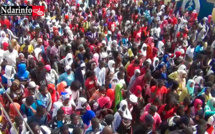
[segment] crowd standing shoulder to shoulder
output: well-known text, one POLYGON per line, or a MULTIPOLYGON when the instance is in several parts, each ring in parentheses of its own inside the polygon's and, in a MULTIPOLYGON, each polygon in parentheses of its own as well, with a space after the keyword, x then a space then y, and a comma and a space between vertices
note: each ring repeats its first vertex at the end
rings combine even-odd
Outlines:
POLYGON ((42 134, 215 134, 215 128, 215 36, 214 24, 211 14, 199 20, 197 11, 191 5, 186 9, 176 10, 176 2, 173 0, 164 5, 164 0, 92 0, 4 0, 0 2, 1 6, 44 6, 44 16, 0 16, 0 79, 2 88, 0 90, 0 134, 42 134))

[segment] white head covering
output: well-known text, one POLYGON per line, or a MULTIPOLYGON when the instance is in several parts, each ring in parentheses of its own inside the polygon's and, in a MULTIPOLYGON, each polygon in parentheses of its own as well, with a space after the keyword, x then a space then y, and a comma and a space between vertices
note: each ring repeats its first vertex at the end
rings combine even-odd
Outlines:
POLYGON ((186 71, 187 69, 187 67, 183 64, 179 66, 178 71, 181 70, 182 70, 186 71))
POLYGON ((68 53, 65 58, 65 65, 67 65, 71 66, 73 62, 73 55, 70 53, 68 53))
POLYGON ((39 60, 39 55, 42 51, 42 49, 40 48, 35 48, 34 53, 37 60, 39 60))
POLYGON ((16 74, 16 72, 13 66, 7 65, 6 64, 5 70, 5 74, 3 75, 7 80, 7 85, 10 86, 12 85, 12 83, 11 79, 13 79, 15 74, 16 74))
POLYGON ((212 126, 213 125, 214 127, 215 123, 215 115, 212 116, 211 115, 207 122, 207 124, 211 125, 212 126))
POLYGON ((144 42, 141 49, 143 56, 146 56, 147 54, 147 50, 143 50, 144 47, 147 47, 147 44, 145 43, 144 42))
POLYGON ((108 67, 113 74, 115 71, 113 65, 114 63, 115 65, 115 61, 113 60, 109 60, 108 63, 108 67))
POLYGON ((108 54, 106 52, 102 52, 101 54, 101 58, 103 58, 103 59, 108 57, 108 54))
POLYGON ((151 59, 147 59, 146 61, 151 65, 152 63, 151 59))
POLYGON ((129 100, 133 103, 137 103, 138 99, 134 94, 132 94, 129 96, 129 100))
POLYGON ((210 75, 214 73, 213 70, 209 70, 207 73, 207 75, 210 75))
POLYGON ((153 65, 155 71, 158 65, 159 60, 156 56, 153 60, 153 65), (157 63, 156 64, 156 62, 157 62, 157 63))
POLYGON ((76 107, 76 111, 78 109, 82 109, 85 108, 81 106, 88 101, 87 100, 87 99, 83 97, 79 97, 81 98, 78 98, 78 102, 76 107))
POLYGON ((164 45, 165 44, 161 41, 159 41, 158 44, 158 55, 164 54, 164 49, 162 48, 164 45))
POLYGON ((203 80, 203 77, 201 76, 199 76, 194 79, 196 84, 200 84, 201 80, 203 80))
POLYGON ((67 71, 71 69, 72 68, 68 65, 65 67, 65 71, 67 71))
POLYGON ((122 100, 120 103, 120 106, 118 110, 122 112, 122 116, 127 119, 130 120, 132 120, 132 117, 130 112, 128 108, 128 105, 126 100, 122 100), (123 111, 122 107, 125 105, 126 107, 124 111, 123 111))

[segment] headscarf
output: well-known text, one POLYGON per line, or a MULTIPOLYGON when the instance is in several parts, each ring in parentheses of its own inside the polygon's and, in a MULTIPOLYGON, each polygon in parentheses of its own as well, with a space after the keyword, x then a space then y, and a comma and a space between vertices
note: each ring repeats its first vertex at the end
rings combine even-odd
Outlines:
POLYGON ((164 53, 164 48, 163 50, 164 43, 161 41, 159 41, 158 44, 158 55, 163 55, 164 53))
POLYGON ((194 104, 195 113, 199 110, 201 110, 197 108, 199 107, 196 107, 200 104, 202 107, 203 103, 201 99, 195 99, 194 104))
POLYGON ((87 110, 89 111, 86 111, 84 115, 82 117, 83 123, 87 125, 88 127, 90 124, 90 122, 92 118, 96 117, 95 113, 91 110, 87 110))
POLYGON ((110 109, 112 105, 112 103, 111 99, 107 96, 105 97, 100 97, 97 101, 100 107, 100 108, 104 108, 105 105, 105 109, 106 108, 110 109))
POLYGON ((97 67, 99 63, 99 61, 98 63, 99 59, 99 54, 97 53, 96 52, 93 56, 92 60, 96 63, 97 67))
POLYGON ((138 97, 141 95, 139 94, 142 93, 142 87, 138 85, 135 87, 135 88, 134 92, 132 93, 138 97), (137 92, 139 91, 140 93, 137 92))
POLYGON ((118 83, 115 88, 115 105, 114 109, 115 113, 117 110, 117 106, 123 98, 122 99, 122 94, 121 90, 123 86, 122 84, 118 83))
POLYGON ((47 87, 49 91, 53 91, 51 92, 50 92, 52 100, 52 104, 53 103, 57 101, 56 98, 56 94, 55 85, 53 84, 48 84, 48 87, 47 87))
POLYGON ((159 60, 156 56, 153 60, 153 65, 155 71, 156 69, 159 64, 159 60))
POLYGON ((194 93, 195 81, 193 79, 189 79, 186 86, 189 94, 192 96, 194 95, 194 93), (191 83, 193 83, 193 87, 190 87, 191 83))
POLYGON ((147 44, 143 43, 141 50, 144 57, 145 56, 147 55, 147 50, 148 49, 144 50, 142 49, 146 47, 147 48, 147 44))
POLYGON ((122 117, 129 120, 132 120, 132 117, 130 112, 128 108, 128 105, 126 100, 122 100, 120 103, 119 108, 118 110, 122 112, 122 117), (125 105, 126 107, 124 111, 123 111, 122 107, 125 105))
POLYGON ((215 102, 215 98, 211 98, 207 103, 207 105, 210 109, 211 111, 215 111, 215 107, 214 106, 215 102))
POLYGON ((108 96, 112 101, 115 100, 115 91, 114 90, 110 88, 110 90, 109 88, 106 92, 106 96, 108 96))
POLYGON ((60 95, 62 93, 60 92, 64 92, 67 85, 68 84, 64 81, 60 82, 57 86, 57 90, 60 95))
POLYGON ((112 66, 116 63, 115 62, 114 60, 109 60, 108 63, 108 67, 113 74, 115 71, 114 69, 116 69, 112 66))
POLYGON ((69 94, 66 92, 61 92, 61 100, 64 101, 67 99, 70 99, 70 94, 69 94))
POLYGON ((187 67, 183 64, 181 65, 180 65, 177 71, 182 70, 186 71, 187 67))
POLYGON ((3 75, 7 80, 7 85, 10 86, 12 85, 12 83, 11 79, 13 79, 16 72, 13 66, 7 65, 6 64, 5 70, 5 74, 3 75))
POLYGON ((197 76, 199 77, 195 78, 195 84, 201 85, 200 84, 201 80, 203 80, 203 77, 201 76, 197 76))
POLYGON ((26 64, 22 63, 18 65, 18 71, 17 76, 18 74, 19 78, 26 79, 29 75, 29 73, 26 69, 26 64))
POLYGON ((73 55, 70 53, 68 53, 65 58, 65 65, 70 65, 71 66, 73 62, 73 55))
POLYGON ((35 57, 39 62, 40 60, 40 54, 42 51, 42 49, 40 48, 35 48, 34 52, 35 56, 35 57))
POLYGON ((78 98, 77 107, 76 105, 76 110, 83 109, 85 108, 81 106, 87 102, 87 99, 83 97, 79 97, 81 98, 78 98))
POLYGON ((14 120, 14 119, 16 116, 19 116, 18 112, 16 111, 16 108, 17 108, 18 111, 20 111, 20 104, 17 103, 16 102, 12 103, 9 105, 9 115, 11 119, 14 120), (16 106, 14 107, 14 106, 16 106), (15 108, 15 107, 17 107, 15 108))
POLYGON ((163 61, 166 65, 167 61, 168 63, 167 58, 169 58, 169 55, 164 55, 163 60, 163 61))

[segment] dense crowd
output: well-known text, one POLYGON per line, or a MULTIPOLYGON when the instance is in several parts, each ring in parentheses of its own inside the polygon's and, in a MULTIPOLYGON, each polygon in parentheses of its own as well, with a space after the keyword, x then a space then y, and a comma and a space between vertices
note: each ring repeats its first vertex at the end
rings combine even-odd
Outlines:
POLYGON ((2 0, 0 6, 24 6, 39 5, 45 7, 45 16, 0 16, 0 79, 1 83, 0 98, 1 105, 0 112, 0 125, 1 133, 8 134, 114 134, 214 134, 215 116, 215 34, 214 24, 211 15, 200 20, 195 9, 188 7, 185 11, 175 10, 176 4, 174 0, 164 5, 164 0, 66 0, 2 0))

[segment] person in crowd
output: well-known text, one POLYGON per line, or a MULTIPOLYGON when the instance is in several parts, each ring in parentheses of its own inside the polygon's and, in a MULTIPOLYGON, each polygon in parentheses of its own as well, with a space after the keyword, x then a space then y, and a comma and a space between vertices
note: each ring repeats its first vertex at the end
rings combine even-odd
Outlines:
POLYGON ((58 83, 63 82, 61 81, 65 81, 66 82, 68 86, 72 84, 71 83, 75 80, 74 74, 71 69, 71 67, 67 65, 65 68, 65 72, 59 76, 58 83))
POLYGON ((57 114, 49 123, 49 127, 52 129, 61 128, 65 123, 66 125, 65 114, 65 113, 63 109, 59 109, 57 112, 57 114))

